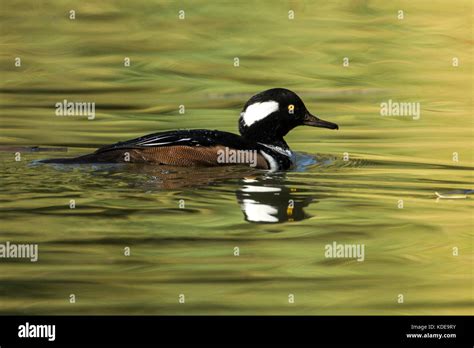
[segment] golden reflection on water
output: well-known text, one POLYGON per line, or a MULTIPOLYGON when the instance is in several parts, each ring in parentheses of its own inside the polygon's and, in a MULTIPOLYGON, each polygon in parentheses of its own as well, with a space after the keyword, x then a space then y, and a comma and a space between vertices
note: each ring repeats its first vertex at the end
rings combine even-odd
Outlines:
POLYGON ((443 1, 390 3, 381 1, 313 2, 193 2, 185 5, 186 20, 179 20, 178 12, 183 5, 171 1, 153 2, 104 1, 99 3, 10 1, 1 3, 0 107, 0 145, 10 147, 1 153, 0 241, 39 242, 40 260, 34 264, 20 260, 0 260, 0 312, 36 314, 405 314, 472 314, 472 194, 472 85, 472 2, 463 1, 453 4, 443 1), (147 167, 39 165, 33 161, 52 156, 64 157, 64 153, 22 152, 21 161, 15 161, 14 149, 23 146, 66 147, 70 156, 86 153, 101 145, 163 130, 179 128, 208 128, 236 132, 238 114, 249 96, 271 87, 287 87, 298 93, 312 112, 341 126, 338 132, 300 128, 285 138, 300 159, 295 171, 274 174, 234 168, 195 170, 147 167), (96 119, 55 116, 54 104, 62 100, 96 102, 96 119), (325 246, 333 242, 365 244, 365 261, 324 258, 325 246), (388 101, 421 103, 421 118, 380 116, 380 104, 388 101), (180 307, 177 295, 184 292, 188 303, 180 307), (67 298, 73 291, 79 300, 72 307, 67 298), (296 294, 296 302, 289 306, 288 293, 296 294), (76 20, 68 19, 69 10, 76 9, 76 20), (288 9, 295 10, 295 20, 288 20, 288 9), (399 8, 404 9, 404 20, 396 19, 399 8), (131 257, 123 256, 124 247, 131 247, 131 257), (397 295, 404 294, 404 304, 397 303, 397 295), (70 199, 76 200, 76 209, 69 209, 70 199), (15 57, 21 57, 21 67, 15 67, 15 57), (130 57, 130 67, 124 67, 124 58, 130 57), (349 66, 343 67, 343 57, 349 57, 349 66), (179 114, 179 105, 185 105, 185 114, 179 114), (239 57, 240 67, 234 67, 234 58, 239 57), (240 256, 234 256, 234 248, 239 247, 240 256), (455 199, 449 194, 466 195, 455 199))

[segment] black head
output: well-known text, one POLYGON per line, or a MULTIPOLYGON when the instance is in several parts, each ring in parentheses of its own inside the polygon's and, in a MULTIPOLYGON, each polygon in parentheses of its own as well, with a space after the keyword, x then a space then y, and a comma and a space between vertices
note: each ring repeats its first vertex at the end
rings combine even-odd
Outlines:
POLYGON ((239 120, 239 130, 241 135, 247 138, 268 143, 281 141, 286 134, 294 128, 301 125, 305 125, 333 129, 339 129, 337 124, 322 120, 311 114, 306 108, 302 100, 293 92, 287 89, 279 88, 274 88, 262 92, 250 98, 245 105, 241 113, 239 120))

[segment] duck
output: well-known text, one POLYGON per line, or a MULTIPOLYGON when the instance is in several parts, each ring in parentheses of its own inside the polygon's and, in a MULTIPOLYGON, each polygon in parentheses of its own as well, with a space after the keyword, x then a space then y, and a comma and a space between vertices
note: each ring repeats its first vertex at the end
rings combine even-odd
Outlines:
POLYGON ((43 163, 79 164, 92 163, 139 163, 144 164, 189 167, 207 167, 227 165, 249 165, 255 168, 272 171, 287 170, 295 166, 295 156, 283 138, 292 130, 301 125, 325 128, 334 130, 339 128, 338 124, 323 120, 310 113, 301 98, 293 91, 283 88, 273 88, 261 92, 251 97, 245 104, 240 114, 238 125, 240 135, 218 130, 196 129, 167 131, 149 134, 141 137, 104 146, 92 153, 72 158, 57 158, 42 160, 43 163))

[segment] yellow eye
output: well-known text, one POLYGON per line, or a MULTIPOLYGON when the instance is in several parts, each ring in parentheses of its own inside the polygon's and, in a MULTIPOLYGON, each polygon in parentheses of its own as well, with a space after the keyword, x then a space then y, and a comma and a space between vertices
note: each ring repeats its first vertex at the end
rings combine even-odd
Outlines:
POLYGON ((295 113, 294 112, 294 106, 295 105, 292 104, 288 105, 288 112, 291 114, 295 113))

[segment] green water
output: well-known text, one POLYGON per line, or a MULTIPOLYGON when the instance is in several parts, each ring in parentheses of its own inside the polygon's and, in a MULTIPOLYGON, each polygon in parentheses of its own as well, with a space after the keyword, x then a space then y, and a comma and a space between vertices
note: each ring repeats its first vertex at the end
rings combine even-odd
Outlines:
POLYGON ((0 243, 39 243, 39 261, 0 258, 0 314, 472 314, 474 309, 472 275, 473 195, 455 199, 448 193, 472 190, 473 149, 472 98, 472 2, 464 1, 387 2, 383 1, 291 1, 161 2, 153 1, 51 2, 1 1, 0 108, 1 146, 0 243), (240 168, 189 169, 142 166, 56 166, 35 164, 36 159, 84 154, 102 145, 158 131, 180 128, 209 128, 237 132, 237 117, 249 96, 271 87, 286 87, 300 94, 310 111, 341 126, 339 131, 310 128, 295 129, 285 139, 298 156, 298 168, 282 174, 240 168), (96 103, 96 118, 55 116, 55 103, 65 100, 96 103), (389 101, 421 103, 421 118, 380 116, 380 103, 389 101), (325 258, 325 245, 335 243, 365 245, 365 260, 325 258), (68 147, 68 153, 19 151, 5 146, 29 146, 68 147), (69 10, 76 10, 76 20, 69 20, 69 10), (180 9, 185 9, 185 20, 177 18, 180 9), (131 67, 124 67, 124 57, 130 57, 131 67), (397 19, 399 9, 404 10, 404 20, 397 19), (288 19, 288 10, 294 10, 295 19, 288 19), (21 58, 21 67, 15 67, 15 57, 21 58), (349 66, 343 67, 343 57, 349 57, 349 66), (185 294, 185 304, 179 303, 179 294, 185 294), (239 57, 240 67, 234 67, 234 57, 239 57), (185 105, 185 114, 179 114, 179 105, 185 105), (437 200, 435 192, 448 196, 437 200), (77 303, 68 301, 73 293, 77 303), (123 255, 128 246, 132 254, 123 255), (241 256, 233 255, 237 246, 241 256))

